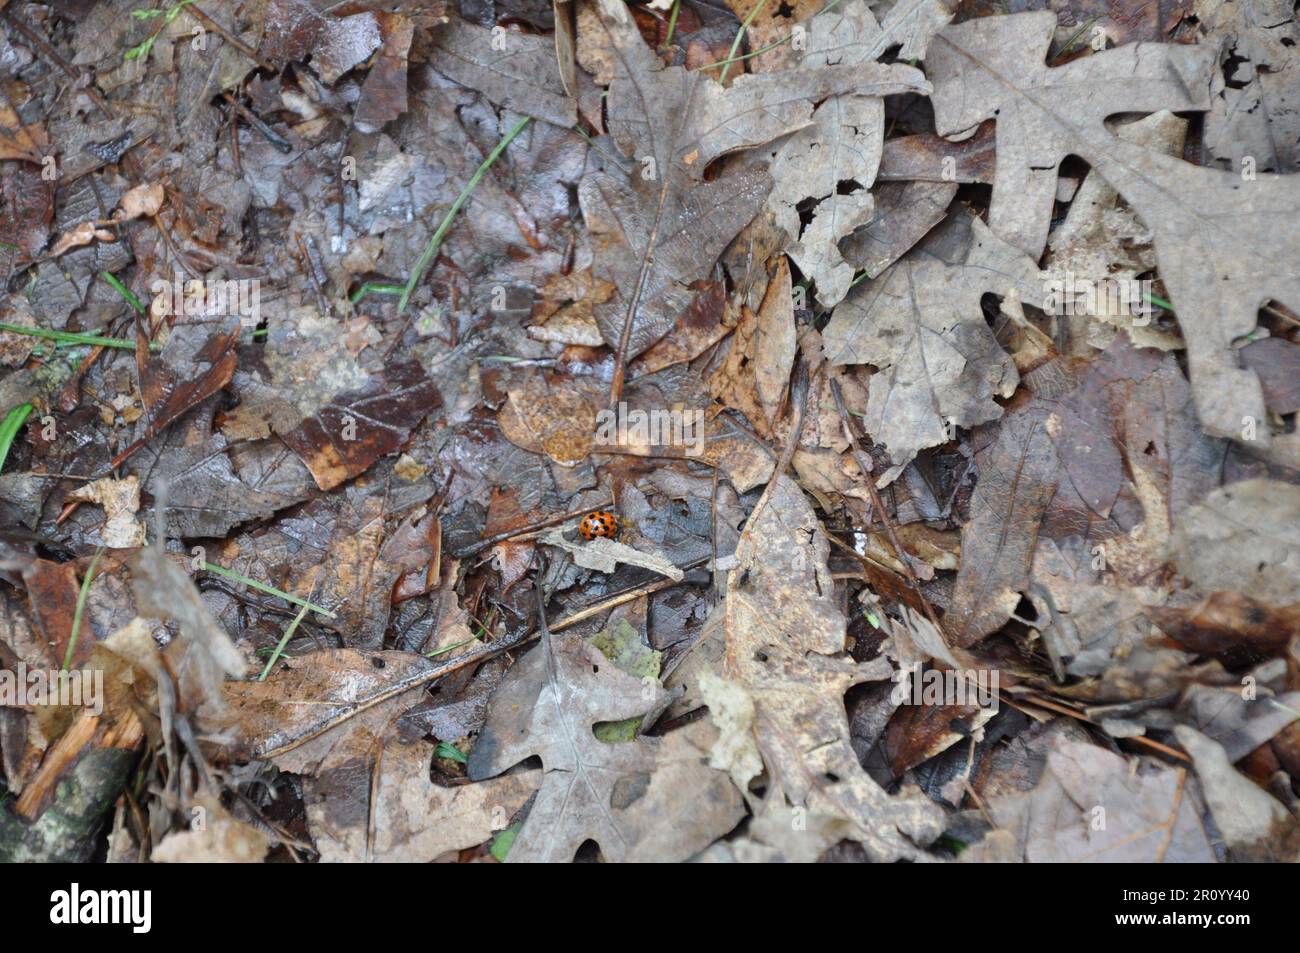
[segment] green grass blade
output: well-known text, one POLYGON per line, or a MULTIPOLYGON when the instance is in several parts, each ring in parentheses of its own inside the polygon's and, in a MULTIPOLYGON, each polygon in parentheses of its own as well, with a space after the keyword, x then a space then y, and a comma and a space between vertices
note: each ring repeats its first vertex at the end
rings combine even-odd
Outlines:
POLYGON ((205 561, 203 565, 204 570, 246 585, 254 589, 280 598, 290 603, 304 607, 328 618, 335 618, 335 613, 311 602, 217 565, 212 564, 205 561))
POLYGON ((0 424, 0 471, 2 471, 10 449, 19 432, 33 408, 30 403, 25 403, 11 409, 0 424))
POLYGON ((82 580, 77 599, 68 646, 63 661, 61 670, 65 673, 69 670, 79 638, 80 629, 91 584, 98 563, 106 548, 103 544, 96 549, 86 573, 82 580))
POLYGON ((129 290, 124 284, 111 273, 101 273, 101 275, 131 306, 136 311, 141 314, 145 314, 147 310, 145 306, 134 293, 129 290))
POLYGON ((309 608, 308 604, 304 604, 286 629, 280 641, 276 646, 258 680, 265 681, 283 652, 309 608))
POLYGON ((403 313, 415 288, 434 259, 457 214, 488 170, 530 121, 531 117, 524 116, 503 138, 481 164, 459 195, 433 235, 408 279, 398 305, 398 314, 403 313))
MULTIPOLYGON (((109 338, 91 334, 58 331, 49 329, 28 327, 0 322, 0 331, 52 340, 59 344, 72 345, 97 346, 128 350, 134 350, 136 346, 133 340, 109 338)), ((161 345, 151 342, 148 348, 152 351, 161 350, 161 345)))

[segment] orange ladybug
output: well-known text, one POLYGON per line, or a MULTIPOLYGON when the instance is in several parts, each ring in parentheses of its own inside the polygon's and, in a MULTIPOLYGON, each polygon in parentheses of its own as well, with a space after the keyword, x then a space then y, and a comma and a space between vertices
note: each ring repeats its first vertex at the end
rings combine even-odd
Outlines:
POLYGON ((583 539, 588 541, 600 537, 613 539, 618 535, 619 529, 617 517, 611 512, 600 510, 585 515, 578 526, 583 539))

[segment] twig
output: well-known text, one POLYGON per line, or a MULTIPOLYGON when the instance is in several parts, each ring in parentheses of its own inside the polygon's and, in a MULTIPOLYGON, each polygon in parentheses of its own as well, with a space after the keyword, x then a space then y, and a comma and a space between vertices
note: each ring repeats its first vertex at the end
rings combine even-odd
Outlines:
POLYGON ((870 459, 862 449, 852 427, 851 420, 843 401, 842 394, 838 381, 831 379, 831 387, 846 438, 850 443, 854 458, 863 472, 872 501, 873 511, 879 514, 896 558, 903 567, 906 577, 919 598, 928 619, 942 636, 944 631, 931 605, 923 592, 907 555, 898 539, 890 516, 884 506, 875 483, 874 467, 870 459))
POLYGON ((261 68, 273 72, 277 72, 273 65, 262 59, 256 51, 213 19, 195 4, 190 4, 187 9, 195 18, 199 20, 210 30, 217 33, 233 47, 261 68))
MULTIPOLYGON (((1 17, 21 33, 54 65, 75 82, 74 86, 79 85, 83 76, 63 59, 40 35, 24 22, 7 11, 0 12, 1 17)), ((92 83, 85 86, 84 90, 99 109, 110 119, 117 119, 116 113, 92 83)))
POLYGON ((501 542, 543 529, 551 527, 605 506, 612 505, 612 498, 607 502, 582 508, 546 518, 519 528, 508 530, 497 534, 455 554, 457 558, 463 558, 476 554, 501 542))
POLYGON ((233 108, 275 148, 283 154, 287 155, 293 152, 294 148, 292 144, 229 92, 223 96, 233 108))

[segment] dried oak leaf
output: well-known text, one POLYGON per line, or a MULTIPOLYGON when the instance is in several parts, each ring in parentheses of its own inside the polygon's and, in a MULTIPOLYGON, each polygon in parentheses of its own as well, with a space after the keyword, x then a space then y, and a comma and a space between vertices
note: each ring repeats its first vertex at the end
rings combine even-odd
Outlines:
POLYGON ((742 318, 733 335, 726 359, 708 380, 711 393, 729 407, 739 411, 752 423, 761 436, 770 436, 784 401, 797 347, 790 269, 784 256, 778 256, 775 271, 757 311, 742 308, 742 318))
POLYGON ((1221 0, 1195 0, 1194 13, 1206 38, 1217 42, 1222 69, 1213 76, 1211 109, 1205 119, 1202 142, 1205 148, 1225 170, 1240 171, 1247 156, 1258 169, 1284 173, 1300 172, 1300 50, 1300 23, 1286 0, 1265 0, 1246 4, 1221 0))
POLYGON ((815 102, 850 92, 871 97, 929 89, 918 71, 905 66, 845 65, 741 76, 726 88, 697 71, 665 66, 643 41, 623 3, 601 0, 601 21, 613 50, 613 77, 607 100, 607 124, 616 147, 631 160, 627 175, 593 171, 582 178, 578 198, 592 235, 595 276, 613 281, 619 291, 613 301, 596 308, 597 321, 606 344, 619 345, 626 321, 631 321, 626 356, 635 357, 665 335, 690 303, 692 282, 709 278, 721 252, 762 207, 773 180, 761 167, 739 170, 704 182, 705 171, 720 155, 756 147, 808 125, 815 102))
POLYGON ((1199 819, 1202 810, 1185 770, 1145 760, 1136 770, 1130 760, 1088 742, 1059 739, 1047 756, 1047 768, 1033 791, 989 798, 988 810, 1000 829, 1009 831, 1016 839, 1012 859, 1033 862, 1139 862, 1144 863, 1213 862, 1217 859, 1199 819), (1104 810, 1105 825, 1099 824, 1098 809, 1104 810))
POLYGON ((576 565, 606 573, 614 572, 618 563, 636 566, 650 570, 678 582, 683 578, 684 572, 661 554, 644 552, 610 539, 598 537, 583 543, 575 543, 565 538, 559 529, 548 532, 540 539, 543 543, 561 548, 572 556, 576 565))
POLYGON ((1204 592, 1230 590, 1279 607, 1293 602, 1300 589, 1300 487, 1280 481, 1256 478, 1226 485, 1208 494, 1202 502, 1187 509, 1176 522, 1170 546, 1172 559, 1181 574, 1204 592))
POLYGON ((640 735, 627 742, 605 743, 593 731, 601 723, 622 722, 662 708, 668 695, 656 679, 641 679, 617 668, 593 645, 574 634, 554 634, 513 666, 491 698, 486 724, 470 755, 468 775, 478 781, 493 777, 530 757, 540 756, 544 770, 539 793, 510 851, 511 862, 569 862, 586 839, 596 840, 605 859, 612 862, 669 862, 687 859, 730 830, 744 813, 740 796, 725 774, 706 765, 706 756, 714 735, 709 724, 701 722, 656 739, 640 735))
MULTIPOLYGON (((785 140, 772 162, 771 171, 775 183, 767 205, 793 242, 787 251, 801 272, 815 282, 818 300, 825 308, 838 304, 849 290, 855 269, 841 257, 838 242, 872 219, 875 205, 869 192, 879 167, 884 137, 884 102, 881 97, 848 94, 831 97, 815 109, 811 123, 785 140), (805 226, 802 216, 812 204, 812 216, 805 226)), ((871 42, 880 35, 880 28, 864 0, 853 0, 814 18, 809 25, 802 68, 813 70, 833 64, 856 65, 870 62, 871 42)))
POLYGON ((261 863, 271 845, 271 838, 261 830, 238 820, 223 806, 215 795, 207 794, 198 798, 197 803, 204 811, 204 825, 196 828, 168 833, 153 850, 150 859, 156 863, 261 863))
MULTIPOLYGON (((1082 182, 1064 220, 1052 232, 1049 241, 1050 261, 1043 278, 1059 282, 1063 292, 1053 298, 1063 299, 1072 291, 1076 300, 1055 300, 1057 319, 1069 329, 1070 355, 1088 357, 1109 345, 1122 327, 1135 346, 1171 350, 1183 347, 1178 333, 1154 327, 1146 302, 1133 302, 1113 293, 1100 293, 1120 282, 1133 282, 1156 267, 1150 230, 1138 220, 1132 209, 1120 203, 1118 194, 1098 173, 1090 173, 1082 182), (1087 286, 1088 281, 1098 292, 1089 300, 1078 296, 1087 286)), ((1182 155, 1188 122, 1165 111, 1117 128, 1116 136, 1171 155, 1182 155)))
POLYGON ((1015 413, 1001 420, 996 441, 977 456, 978 481, 970 503, 971 518, 962 529, 962 558, 951 605, 943 623, 958 646, 967 647, 995 631, 1010 619, 1027 585, 1040 523, 1058 482, 1058 458, 1049 433, 1046 410, 1033 406, 1028 412, 1015 413))
POLYGON ((877 37, 871 49, 873 59, 894 45, 902 43, 897 57, 903 61, 924 60, 934 35, 951 21, 956 11, 957 3, 953 0, 897 0, 884 11, 881 21, 881 35, 877 37))
MULTIPOLYGON (((231 681, 224 684, 225 711, 212 719, 205 729, 227 736, 223 751, 233 761, 279 758, 331 730, 348 724, 355 718, 399 695, 428 684, 441 671, 434 662, 420 655, 397 651, 361 652, 349 649, 327 649, 290 659, 264 681, 231 681)), ((297 770, 305 770, 306 764, 295 764, 297 770)))
POLYGON ((1067 154, 1091 155, 1108 149, 1111 138, 1104 126, 1105 117, 1118 113, 1206 109, 1213 51, 1195 46, 1139 43, 1097 53, 1056 68, 1046 67, 1045 60, 1057 21, 1052 10, 983 18, 948 27, 938 33, 926 61, 927 73, 934 85, 935 130, 942 136, 964 138, 986 120, 996 119, 997 157, 989 219, 995 233, 1037 259, 1044 247, 1057 192, 1058 166, 1067 154))
POLYGON ((1263 173, 1249 181, 1236 174, 1200 167, 1129 143, 1106 132, 1104 117, 1117 112, 1206 109, 1213 49, 1141 43, 1099 53, 1052 70, 1042 64, 1055 22, 1054 13, 1040 12, 976 20, 942 31, 926 65, 935 84, 936 129, 942 135, 957 135, 996 115, 998 156, 990 218, 994 230, 1034 255, 1042 251, 1056 190, 1056 168, 1066 153, 1079 155, 1119 192, 1153 233, 1159 273, 1169 291, 1186 344, 1198 414, 1208 433, 1244 441, 1292 463, 1300 459, 1300 436, 1273 436, 1266 425, 1263 391, 1255 373, 1242 367, 1234 342, 1255 330, 1258 308, 1269 299, 1300 307, 1300 277, 1293 265, 1300 256, 1300 179, 1263 173))
POLYGON ((726 593, 724 678, 739 685, 752 699, 752 734, 773 783, 795 807, 806 807, 809 813, 844 819, 871 859, 880 862, 923 855, 922 847, 940 835, 942 812, 918 791, 890 797, 864 772, 852 748, 843 695, 856 683, 890 678, 893 669, 885 659, 858 665, 845 652, 846 625, 826 563, 830 543, 805 497, 793 481, 781 475, 769 487, 736 551, 737 565, 729 574, 726 593))
POLYGON ((986 293, 1004 294, 1015 288, 1025 302, 1042 302, 1042 284, 1034 261, 993 234, 979 219, 972 219, 972 239, 963 261, 951 264, 921 249, 902 260, 874 281, 862 284, 837 308, 823 334, 823 350, 831 364, 872 364, 881 370, 871 378, 864 426, 875 442, 888 448, 893 465, 877 481, 882 486, 895 479, 920 450, 949 441, 956 427, 969 427, 998 418, 1003 410, 992 398, 1011 396, 1020 378, 1012 360, 999 346, 983 316, 979 299, 986 293))
POLYGON ((541 770, 524 770, 478 783, 446 786, 434 783, 430 776, 435 747, 419 738, 409 742, 355 731, 345 750, 336 749, 304 787, 308 822, 322 862, 376 862, 429 863, 449 852, 467 849, 486 842, 521 809, 542 781, 541 770))

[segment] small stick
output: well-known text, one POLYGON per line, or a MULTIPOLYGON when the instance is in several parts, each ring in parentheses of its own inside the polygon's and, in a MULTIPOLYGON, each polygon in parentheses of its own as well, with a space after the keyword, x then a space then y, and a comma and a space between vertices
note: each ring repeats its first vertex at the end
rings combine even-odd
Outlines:
MULTIPOLYGON (((83 77, 69 64, 35 31, 23 21, 9 12, 0 12, 1 17, 21 33, 54 65, 77 84, 83 77)), ((118 118, 116 113, 92 83, 83 88, 86 93, 100 110, 110 119, 118 118)))
POLYGON ((582 516, 594 509, 613 505, 613 500, 611 496, 608 501, 594 506, 588 506, 544 519, 528 525, 496 534, 457 554, 457 558, 464 558, 478 553, 499 543, 530 533, 557 525, 575 517, 582 516))
POLYGON ((244 119, 268 140, 272 146, 285 155, 292 153, 294 148, 292 144, 231 94, 227 92, 224 97, 244 119))
POLYGON ((789 467, 799 442, 806 417, 806 408, 809 384, 806 366, 800 364, 796 371, 796 376, 791 389, 791 403, 793 411, 796 415, 792 423, 787 443, 775 466, 771 477, 764 491, 747 520, 741 535, 742 540, 747 536, 768 502, 778 479, 784 474, 789 467))
POLYGON ((879 513, 895 556, 904 569, 907 579, 918 596, 927 617, 942 636, 944 631, 932 607, 922 590, 906 553, 899 541, 889 514, 884 507, 875 483, 873 464, 862 449, 852 428, 850 418, 843 401, 842 394, 838 381, 832 379, 831 388, 846 437, 850 443, 854 458, 863 472, 871 498, 874 511, 879 513))
POLYGON ((272 72, 276 72, 273 66, 261 58, 257 52, 213 19, 195 4, 190 4, 187 9, 197 19, 210 30, 219 34, 228 43, 249 59, 253 61, 261 68, 272 72))

